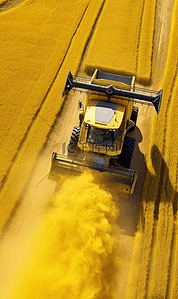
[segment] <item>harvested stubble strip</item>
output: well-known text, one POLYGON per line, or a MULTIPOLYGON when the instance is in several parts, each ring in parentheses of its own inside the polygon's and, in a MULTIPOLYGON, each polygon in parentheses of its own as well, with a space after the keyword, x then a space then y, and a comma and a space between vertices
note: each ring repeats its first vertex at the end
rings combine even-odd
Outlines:
MULTIPOLYGON (((84 17, 72 41, 66 57, 64 61, 53 85, 40 112, 40 116, 35 119, 24 143, 12 167, 8 177, 1 192, 0 197, 0 232, 6 222, 15 204, 19 199, 19 197, 24 187, 28 180, 31 171, 34 165, 36 159, 45 142, 50 130, 49 124, 51 127, 55 121, 56 117, 60 110, 64 100, 61 96, 68 71, 71 70, 74 74, 77 72, 86 43, 91 33, 93 25, 94 24, 104 0, 97 1, 97 5, 95 0, 91 0, 84 17), (41 117, 45 119, 48 124, 47 126, 41 118, 41 117)), ((49 63, 54 59, 56 55, 54 55, 49 63)), ((55 48, 56 54, 59 49, 55 48)))
POLYGON ((137 1, 137 6, 134 1, 128 0, 117 1, 111 0, 107 0, 105 5, 87 55, 85 63, 86 68, 93 69, 96 67, 108 71, 119 72, 123 74, 131 74, 137 76, 137 80, 144 83, 150 81, 152 62, 151 64, 152 55, 153 39, 154 29, 155 9, 156 1, 141 0, 137 1))
MULTIPOLYGON (((174 232, 175 227, 174 222, 175 215, 174 215, 177 204, 177 179, 178 169, 177 164, 178 158, 178 154, 177 150, 178 146, 178 136, 172 128, 177 126, 178 122, 177 117, 178 110, 176 106, 178 87, 178 80, 176 79, 175 86, 173 90, 171 99, 170 108, 167 118, 167 128, 165 146, 165 158, 167 162, 167 166, 165 162, 164 164, 162 186, 160 197, 159 212, 159 216, 157 228, 157 237, 152 266, 152 274, 150 278, 150 292, 148 293, 151 298, 162 296, 164 298, 166 298, 168 290, 171 289, 173 294, 175 294, 172 298, 176 298, 176 289, 175 284, 176 277, 178 273, 177 269, 178 265, 172 257, 177 254, 172 251, 173 239, 178 237, 174 232), (173 283, 174 287, 171 287, 173 283)), ((176 240, 173 242, 177 242, 176 240)))
POLYGON ((167 294, 170 266, 170 258, 172 245, 173 231, 173 207, 171 203, 163 200, 164 196, 162 193, 161 197, 161 201, 159 207, 159 217, 157 226, 156 243, 153 254, 152 267, 150 274, 149 285, 148 298, 166 298, 167 294))
MULTIPOLYGON (((174 227, 173 242, 174 246, 171 255, 171 265, 170 263, 171 268, 169 284, 169 299, 173 299, 178 297, 178 239, 178 232, 177 227, 178 215, 177 211, 178 207, 178 149, 178 136, 177 132, 178 126, 178 117, 177 119, 178 111, 177 101, 178 85, 178 78, 176 75, 175 79, 175 83, 171 103, 169 114, 167 134, 167 138, 166 159, 169 164, 169 178, 171 185, 171 190, 170 194, 173 199, 174 215, 174 227)), ((178 28, 178 22, 174 15, 173 21, 174 21, 173 25, 176 35, 178 28)), ((174 51, 174 47, 178 48, 177 43, 177 37, 172 42, 172 51, 174 51)), ((178 12, 178 1, 176 1, 175 10, 177 16, 178 12)), ((175 58, 177 59, 177 55, 175 58)))
MULTIPOLYGON (((150 151, 150 155, 147 160, 147 166, 144 184, 142 192, 142 197, 138 209, 138 216, 139 220, 138 224, 138 228, 135 239, 134 250, 130 269, 128 282, 126 294, 126 299, 137 298, 141 299, 146 297, 147 291, 147 285, 149 273, 151 254, 152 256, 152 246, 154 233, 155 219, 155 205, 157 200, 159 189, 161 168, 162 166, 162 161, 161 156, 157 147, 155 145, 150 151)), ((151 140, 154 136, 154 127, 152 127, 151 134, 151 140)))
POLYGON ((178 114, 177 99, 178 85, 177 83, 177 87, 175 90, 175 94, 173 97, 173 99, 170 111, 170 115, 169 120, 175 120, 168 127, 168 136, 169 144, 174 144, 175 150, 170 151, 169 176, 169 178, 172 186, 174 186, 173 203, 173 208, 174 216, 173 223, 174 226, 173 231, 174 229, 173 236, 173 246, 171 254, 170 273, 168 298, 173 299, 178 298, 178 185, 177 187, 178 181, 178 151, 176 148, 178 148, 178 134, 174 133, 177 132, 176 128, 178 128, 178 120, 177 116, 178 114), (173 128, 174 126, 175 130, 173 128))
POLYGON ((134 248, 130 270, 129 275, 128 283, 126 293, 126 299, 144 299, 146 295, 147 289, 146 290, 149 270, 150 261, 152 246, 154 227, 154 218, 155 202, 157 194, 156 192, 152 194, 152 199, 151 201, 147 195, 157 184, 157 177, 152 174, 151 172, 147 171, 146 176, 146 181, 150 183, 143 190, 143 195, 142 195, 145 199, 140 202, 139 213, 139 217, 138 230, 136 234, 134 248))
POLYGON ((12 164, 12 160, 17 153, 20 145, 32 122, 35 115, 38 111, 43 103, 45 96, 49 89, 68 49, 72 38, 90 0, 72 2, 69 0, 64 2, 60 1, 59 3, 54 0, 52 1, 34 1, 32 4, 31 1, 25 1, 21 6, 0 15, 0 32, 1 36, 0 59, 1 72, 0 77, 0 136, 1 142, 0 155, 1 159, 0 180, 1 181, 12 164))
MULTIPOLYGON (((132 270, 135 264, 134 272, 130 281, 130 285, 134 284, 137 288, 133 294, 133 298, 141 298, 142 291, 139 290, 142 288, 142 283, 140 283, 140 277, 146 277, 149 273, 149 282, 150 288, 147 294, 149 298, 156 298, 161 297, 166 298, 169 286, 171 289, 171 298, 176 298, 178 288, 173 288, 172 285, 177 286, 178 268, 178 264, 174 265, 173 273, 170 278, 168 287, 170 260, 171 256, 174 220, 173 202, 177 197, 177 162, 178 156, 177 152, 178 144, 178 138, 177 131, 172 129, 177 127, 177 107, 176 103, 177 85, 175 81, 177 74, 177 59, 178 55, 177 50, 177 31, 178 22, 176 21, 178 1, 177 0, 174 8, 169 50, 167 63, 164 76, 162 83, 164 94, 162 101, 159 117, 154 114, 154 125, 152 129, 152 134, 150 146, 150 159, 146 162, 148 167, 143 189, 142 200, 143 205, 149 200, 156 204, 156 211, 158 219, 157 232, 157 236, 154 248, 154 252, 150 252, 150 258, 152 253, 153 255, 150 274, 148 267, 142 270, 141 264, 136 265, 134 253, 131 268, 132 270), (148 172, 153 173, 152 185, 149 178, 148 172), (159 187, 159 193, 154 197, 157 192, 159 187), (152 164, 155 166, 152 171, 152 164), (156 163, 160 165, 158 168, 156 163), (156 182, 153 181, 155 177, 156 182)), ((142 243, 139 242, 136 236, 135 248, 138 248, 138 252, 142 253, 143 259, 147 258, 148 253, 143 244, 145 244, 149 233, 150 235, 153 231, 153 223, 151 222, 146 225, 144 230, 139 229, 137 234, 142 233, 142 243)), ((148 211, 143 211, 143 218, 147 216, 148 211)), ((177 233, 174 237, 177 238, 177 233)))
POLYGON ((177 165, 178 157, 178 136, 176 128, 178 128, 178 123, 177 116, 178 112, 177 103, 178 81, 177 75, 178 55, 178 41, 177 37, 178 25, 177 17, 178 9, 178 1, 176 1, 173 14, 169 51, 168 55, 168 59, 162 84, 165 98, 167 98, 168 105, 166 106, 167 110, 165 114, 165 125, 166 129, 164 135, 160 135, 159 140, 164 136, 165 142, 163 150, 164 152, 164 158, 166 162, 163 171, 163 175, 162 192, 160 198, 158 228, 159 232, 158 235, 157 246, 155 249, 155 258, 153 266, 154 268, 151 285, 151 296, 154 297, 161 296, 166 297, 168 289, 172 289, 172 298, 177 298, 178 289, 175 285, 175 279, 177 284, 177 275, 174 270, 178 268, 178 264, 175 265, 174 260, 170 265, 170 261, 173 254, 172 249, 172 237, 177 238, 176 234, 173 235, 174 225, 174 216, 177 197, 178 171, 177 165), (170 275, 169 285, 167 283, 169 276, 170 275), (169 268, 171 265, 174 269, 169 268), (171 276, 170 272, 174 273, 171 276), (174 288, 171 287, 173 283, 174 288))
POLYGON ((149 292, 150 298, 154 298, 159 297, 159 294, 165 295, 167 291, 167 281, 169 273, 169 265, 172 242, 173 230, 173 210, 172 201, 167 201, 164 188, 160 194, 161 187, 166 185, 166 190, 169 195, 172 188, 171 184, 167 184, 167 169, 159 151, 157 147, 153 146, 151 154, 152 160, 151 159, 147 161, 147 168, 145 180, 138 214, 140 221, 136 235, 134 249, 129 276, 126 298, 144 298, 147 294, 147 290, 148 276, 149 278, 149 285, 152 284, 149 292), (156 245, 154 248, 154 254, 152 246, 155 233, 155 218, 159 217, 157 229, 157 236, 156 245), (161 173, 163 170, 165 174, 164 179, 164 183, 161 182, 162 178, 161 173), (154 256, 152 263, 152 270, 150 273, 150 263, 152 256, 154 256), (161 201, 159 211, 158 215, 158 207, 159 201, 161 201), (161 251, 161 257, 159 256, 161 251))

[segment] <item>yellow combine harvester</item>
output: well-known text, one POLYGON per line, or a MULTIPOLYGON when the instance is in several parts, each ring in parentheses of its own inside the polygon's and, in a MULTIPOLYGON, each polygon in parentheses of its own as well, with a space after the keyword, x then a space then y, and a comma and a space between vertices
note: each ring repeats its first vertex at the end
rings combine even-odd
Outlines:
POLYGON ((137 174, 135 170, 131 170, 130 167, 135 144, 135 139, 126 135, 129 130, 134 130, 137 120, 138 108, 134 106, 136 102, 149 105, 154 105, 155 109, 159 113, 162 95, 162 89, 158 92, 154 91, 135 87, 135 77, 129 77, 106 73, 97 69, 92 77, 93 78, 75 77, 69 71, 62 96, 67 95, 70 90, 78 91, 87 93, 85 108, 81 100, 79 100, 78 107, 80 111, 79 116, 79 126, 75 126, 72 132, 68 148, 68 156, 55 153, 52 156, 52 164, 51 169, 57 168, 61 171, 70 171, 75 174, 80 174, 85 167, 103 172, 106 176, 119 182, 119 189, 124 193, 132 194, 133 192, 137 178, 137 174))

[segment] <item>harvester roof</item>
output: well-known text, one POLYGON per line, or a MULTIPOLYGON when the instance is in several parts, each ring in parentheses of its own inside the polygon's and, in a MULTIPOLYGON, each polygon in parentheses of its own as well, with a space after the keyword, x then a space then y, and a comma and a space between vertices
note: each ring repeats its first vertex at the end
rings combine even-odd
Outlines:
POLYGON ((120 104, 110 102, 106 101, 102 101, 94 99, 91 99, 87 108, 85 115, 84 121, 90 125, 100 128, 111 129, 118 129, 120 126, 122 122, 124 115, 125 110, 125 106, 120 104))

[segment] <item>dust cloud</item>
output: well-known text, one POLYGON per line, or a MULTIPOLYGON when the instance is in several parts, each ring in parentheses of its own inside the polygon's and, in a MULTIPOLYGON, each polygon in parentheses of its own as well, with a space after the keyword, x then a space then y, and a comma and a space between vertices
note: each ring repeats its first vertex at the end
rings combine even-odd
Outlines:
POLYGON ((41 225, 36 234, 29 239, 26 245, 29 253, 27 260, 23 264, 19 265, 19 270, 13 283, 11 289, 5 299, 36 299, 44 298, 73 299, 107 299, 117 298, 117 290, 118 278, 117 274, 120 267, 121 259, 120 260, 122 239, 119 228, 114 224, 118 215, 118 210, 111 194, 108 190, 103 188, 102 184, 98 184, 99 177, 96 178, 88 172, 78 177, 67 177, 60 189, 48 202, 48 208, 41 220, 41 225))

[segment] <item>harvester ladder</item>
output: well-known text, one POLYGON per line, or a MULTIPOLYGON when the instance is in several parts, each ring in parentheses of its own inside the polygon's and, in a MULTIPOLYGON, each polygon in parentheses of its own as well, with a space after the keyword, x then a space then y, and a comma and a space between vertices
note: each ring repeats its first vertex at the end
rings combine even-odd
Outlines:
POLYGON ((88 131, 88 127, 87 127, 83 125, 81 128, 81 132, 79 138, 79 143, 81 144, 86 143, 86 139, 88 131))

